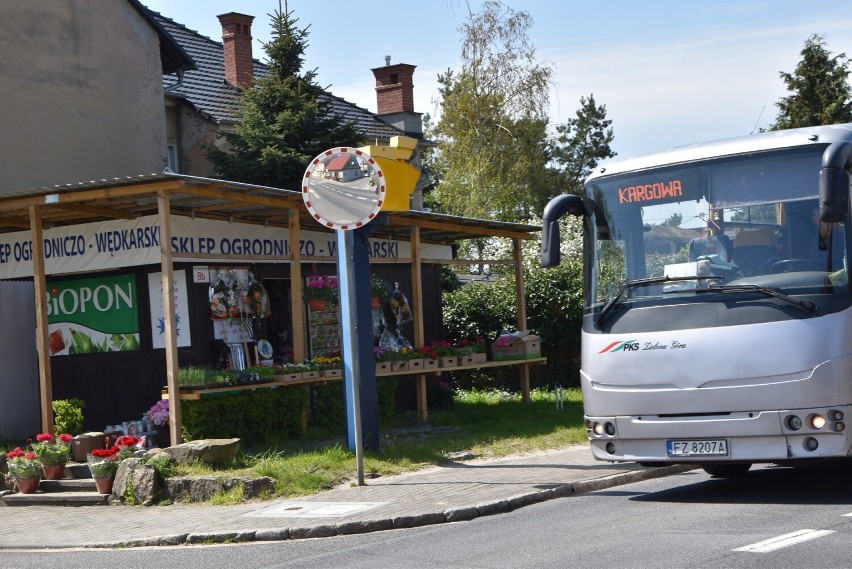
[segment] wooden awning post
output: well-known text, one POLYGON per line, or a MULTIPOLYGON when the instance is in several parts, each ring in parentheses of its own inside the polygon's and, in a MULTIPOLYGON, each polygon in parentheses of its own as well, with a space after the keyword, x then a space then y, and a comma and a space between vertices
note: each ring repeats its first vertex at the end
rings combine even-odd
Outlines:
POLYGON ((307 336, 305 328, 305 322, 303 296, 303 283, 301 267, 300 234, 300 224, 299 211, 295 209, 290 210, 288 225, 289 233, 290 254, 292 257, 290 269, 290 279, 292 332, 293 356, 294 362, 300 363, 305 361, 307 354, 307 336))
MULTIPOLYGON (((411 238, 410 242, 412 263, 411 268, 412 294, 411 304, 414 321, 414 348, 418 349, 425 344, 424 337, 423 298, 422 287, 421 241, 420 227, 414 226, 411 230, 411 238)), ((428 414, 426 374, 416 374, 416 399, 418 418, 419 422, 428 422, 428 414)))
POLYGON ((51 365, 50 361, 49 338, 46 300, 47 296, 45 270, 42 223, 39 206, 29 206, 29 213, 30 228, 32 236, 32 250, 34 293, 35 300, 40 397, 40 405, 42 432, 47 433, 53 433, 54 427, 51 365))
MULTIPOLYGON (((527 330, 527 323, 526 308, 524 290, 523 263, 523 256, 521 246, 521 242, 519 238, 513 238, 513 252, 515 267, 515 283, 518 330, 527 330)), ((523 403, 529 403, 530 399, 530 373, 528 364, 524 364, 519 367, 520 380, 523 403)))
POLYGON ((164 317, 165 349, 166 359, 167 389, 170 403, 169 408, 169 421, 170 441, 171 445, 181 444, 181 412, 178 380, 179 370, 177 351, 177 342, 175 321, 176 315, 174 292, 174 273, 171 247, 172 233, 169 195, 164 191, 159 191, 157 197, 159 218, 158 223, 159 227, 162 277, 161 282, 164 317))

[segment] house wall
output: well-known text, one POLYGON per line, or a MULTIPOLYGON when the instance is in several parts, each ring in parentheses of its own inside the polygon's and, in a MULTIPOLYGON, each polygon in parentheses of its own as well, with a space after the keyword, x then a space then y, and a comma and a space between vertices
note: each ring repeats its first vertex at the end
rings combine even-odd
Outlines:
POLYGON ((0 440, 17 441, 33 438, 40 428, 40 408, 38 362, 36 357, 34 291, 32 282, 18 281, 0 282, 0 308, 7 330, 0 345, 0 359, 3 363, 3 369, 0 402, 0 440))
POLYGON ((33 187, 160 172, 166 165, 166 136, 163 109, 162 71, 158 38, 154 30, 131 5, 123 0, 28 0, 5 3, 3 13, 6 30, 0 37, 0 73, 3 89, 3 103, 0 107, 0 122, 5 128, 0 141, 0 193, 33 187))

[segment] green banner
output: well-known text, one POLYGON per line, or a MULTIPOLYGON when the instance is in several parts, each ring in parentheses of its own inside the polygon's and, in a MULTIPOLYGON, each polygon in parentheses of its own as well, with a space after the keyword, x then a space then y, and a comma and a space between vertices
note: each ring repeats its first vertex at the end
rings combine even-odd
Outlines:
POLYGON ((118 275, 52 283, 47 283, 47 308, 51 355, 69 355, 113 351, 130 351, 139 349, 139 326, 137 289, 135 275, 118 275))

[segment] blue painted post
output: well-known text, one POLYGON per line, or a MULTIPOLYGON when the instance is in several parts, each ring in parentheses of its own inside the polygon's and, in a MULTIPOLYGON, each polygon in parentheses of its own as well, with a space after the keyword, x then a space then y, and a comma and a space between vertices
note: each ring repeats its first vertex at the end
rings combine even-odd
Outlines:
POLYGON ((340 282, 341 313, 343 340, 343 363, 346 412, 347 441, 350 450, 358 450, 357 440, 359 432, 364 449, 377 450, 379 446, 378 415, 375 367, 373 351, 372 318, 370 303, 368 237, 370 229, 366 226, 355 230, 337 232, 338 240, 338 271, 340 282))

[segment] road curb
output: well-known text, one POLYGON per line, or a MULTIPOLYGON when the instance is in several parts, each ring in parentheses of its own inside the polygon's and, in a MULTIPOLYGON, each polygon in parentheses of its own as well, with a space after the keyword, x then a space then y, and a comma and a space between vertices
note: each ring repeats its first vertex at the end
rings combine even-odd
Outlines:
POLYGON ((409 516, 304 527, 276 528, 202 533, 182 533, 114 543, 102 543, 79 546, 86 548, 122 548, 185 545, 202 545, 253 542, 264 542, 339 536, 467 521, 482 517, 504 513, 553 499, 577 495, 641 481, 664 477, 697 469, 697 465, 673 465, 671 466, 645 468, 612 475, 603 478, 564 484, 495 501, 480 504, 409 516))

